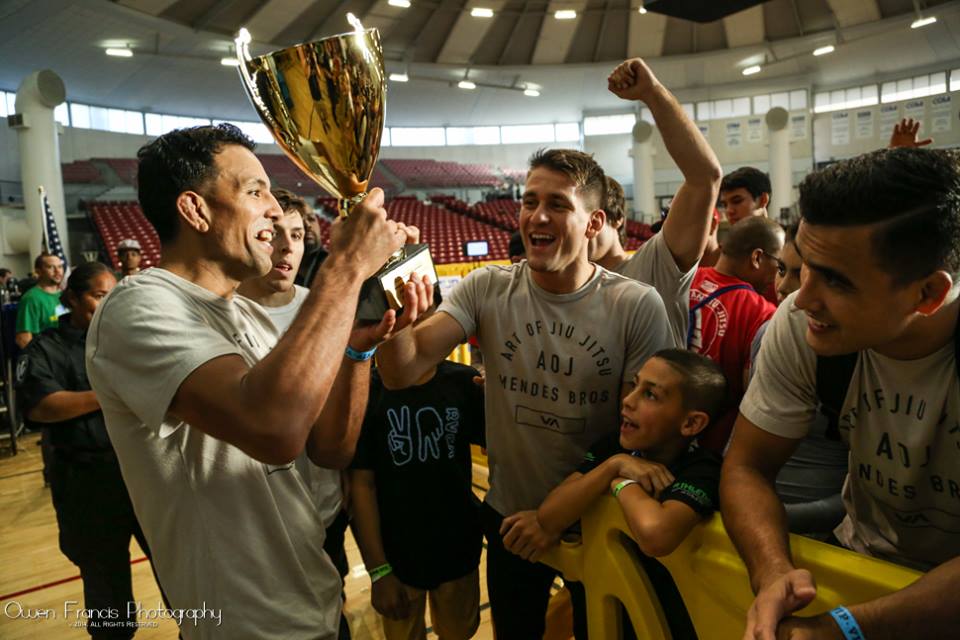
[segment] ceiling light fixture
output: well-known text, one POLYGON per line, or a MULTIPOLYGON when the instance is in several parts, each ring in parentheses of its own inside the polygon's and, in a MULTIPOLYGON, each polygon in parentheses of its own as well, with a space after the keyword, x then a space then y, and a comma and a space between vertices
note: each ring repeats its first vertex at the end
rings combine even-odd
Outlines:
POLYGON ((230 67, 234 67, 239 66, 239 61, 237 58, 229 57, 225 57, 220 60, 221 65, 230 67))
POLYGON ((921 28, 937 22, 937 18, 934 16, 930 16, 926 17, 921 17, 917 19, 911 23, 911 28, 914 29, 921 28))
POLYGON ((742 70, 742 75, 747 76, 753 75, 759 73, 763 68, 759 65, 752 65, 742 70))
POLYGON ((388 5, 396 7, 405 8, 409 8, 411 5, 410 0, 388 0, 388 5))
POLYGON ((641 2, 638 9, 639 14, 643 15, 647 13, 647 11, 644 5, 643 1, 641 1, 641 2))
POLYGON ((555 19, 562 20, 567 20, 574 19, 578 16, 575 10, 569 9, 571 10, 559 10, 555 11, 554 15, 555 19))
POLYGON ((826 55, 835 51, 835 45, 828 45, 826 46, 820 47, 814 50, 813 53, 814 56, 819 56, 826 55))
POLYGON ((531 88, 526 88, 524 91, 524 95, 530 97, 538 97, 540 96, 540 92, 538 90, 531 88))
POLYGON ((476 88, 476 84, 474 82, 467 80, 461 80, 458 84, 459 88, 467 90, 472 90, 476 88))
POLYGON ((492 18, 494 15, 494 11, 489 8, 477 7, 473 7, 470 14, 472 17, 483 18, 492 18))
POLYGON ((133 51, 127 48, 107 48, 105 51, 106 55, 116 57, 123 57, 128 58, 133 57, 133 51))
POLYGON ((406 71, 402 73, 391 73, 389 76, 389 80, 395 82, 409 82, 409 77, 406 71))

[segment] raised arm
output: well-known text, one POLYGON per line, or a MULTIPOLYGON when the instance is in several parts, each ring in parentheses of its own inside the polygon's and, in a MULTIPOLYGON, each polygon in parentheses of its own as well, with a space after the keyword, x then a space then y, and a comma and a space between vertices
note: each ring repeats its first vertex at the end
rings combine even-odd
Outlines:
POLYGON ((300 454, 325 405, 341 364, 353 323, 357 300, 362 282, 374 273, 406 239, 406 231, 386 219, 382 191, 375 189, 351 214, 345 221, 334 226, 329 256, 320 269, 300 312, 290 327, 271 352, 253 367, 247 367, 241 356, 231 355, 212 359, 189 374, 176 392, 168 412, 213 436, 233 444, 261 462, 283 465, 300 454))
POLYGON ((722 173, 722 169, 713 151, 695 124, 691 121, 675 98, 657 79, 643 60, 636 58, 620 64, 608 78, 609 90, 624 99, 643 101, 650 110, 669 154, 684 176, 684 181, 673 198, 669 214, 662 228, 664 239, 680 270, 686 272, 700 260, 708 239, 713 209, 717 199, 722 173))
POLYGON ((815 596, 816 590, 812 575, 808 571, 795 569, 790 555, 786 517, 783 504, 775 492, 775 476, 792 454, 799 441, 770 434, 753 424, 741 414, 735 423, 732 440, 723 464, 720 485, 720 497, 724 524, 747 567, 753 589, 757 596, 748 613, 746 638, 775 640, 777 626, 782 619, 809 603, 815 596))

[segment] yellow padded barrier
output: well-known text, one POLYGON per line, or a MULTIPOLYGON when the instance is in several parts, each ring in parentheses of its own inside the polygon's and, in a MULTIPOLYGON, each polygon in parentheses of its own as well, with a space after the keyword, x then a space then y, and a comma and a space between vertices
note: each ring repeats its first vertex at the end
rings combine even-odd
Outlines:
MULTIPOLYGON (((549 552, 542 560, 561 571, 567 579, 584 582, 587 596, 588 629, 591 640, 616 640, 620 637, 618 604, 623 603, 639 637, 648 640, 666 640, 671 637, 664 616, 650 582, 635 556, 635 548, 628 541, 630 531, 618 502, 610 496, 599 499, 582 518, 582 541, 562 544, 549 552)), ((718 515, 697 526, 676 551, 660 560, 669 570, 682 596, 699 637, 719 640, 743 638, 747 609, 753 601, 746 570, 724 528, 718 515)), ((815 576, 818 587, 818 598, 799 615, 815 615, 841 604, 857 604, 903 588, 921 576, 918 572, 799 536, 791 536, 791 546, 796 566, 809 569, 815 576)))

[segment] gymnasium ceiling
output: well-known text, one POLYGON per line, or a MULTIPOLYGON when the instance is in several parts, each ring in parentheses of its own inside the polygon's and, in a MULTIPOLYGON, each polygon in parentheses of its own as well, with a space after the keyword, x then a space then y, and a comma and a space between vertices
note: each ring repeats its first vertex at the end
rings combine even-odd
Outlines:
MULTIPOLYGON (((232 55, 232 35, 243 25, 253 34, 255 54, 298 42, 350 30, 343 16, 349 11, 382 33, 389 72, 409 71, 410 83, 389 85, 388 122, 389 126, 503 124, 579 120, 583 113, 623 112, 625 105, 605 91, 605 77, 614 62, 635 54, 646 57, 662 81, 687 101, 806 86, 831 87, 894 76, 903 70, 960 68, 960 0, 917 0, 921 13, 938 15, 937 23, 921 29, 908 28, 917 14, 913 0, 769 0, 712 22, 700 23, 656 13, 656 2, 688 4, 694 0, 647 0, 651 10, 641 16, 637 0, 412 0, 406 9, 377 0, 0 0, 0 89, 15 90, 24 76, 39 68, 51 68, 63 77, 71 101, 165 113, 256 120, 233 69, 220 65, 220 58, 232 55), (103 54, 107 46, 130 47, 133 58, 109 58, 103 54), (458 90, 455 83, 466 74, 479 85, 475 91, 458 90), (526 86, 541 90, 539 99, 502 88, 526 86), (746 79, 740 73, 745 66, 762 63, 764 72, 746 79), (492 18, 472 18, 470 9, 481 6, 495 10, 492 18), (556 20, 554 10, 574 8, 578 14, 574 20, 556 20), (813 58, 814 47, 836 44, 835 54, 813 58)), ((702 0, 712 3, 750 0, 702 0)))
MULTIPOLYGON (((343 16, 351 11, 367 26, 380 29, 388 58, 437 64, 515 65, 608 62, 638 55, 657 57, 700 53, 780 41, 915 13, 914 0, 705 0, 701 2, 668 0, 646 0, 651 10, 643 16, 638 11, 640 0, 410 0, 408 9, 390 5, 387 0, 137 0, 114 0, 118 4, 198 30, 230 35, 245 25, 257 41, 282 46, 308 41, 349 30, 343 16), (657 13, 659 5, 756 5, 713 22, 700 23, 657 13), (494 10, 493 18, 472 17, 471 10, 477 6, 494 10), (575 9, 576 19, 556 20, 554 11, 575 9)), ((923 6, 934 8, 945 0, 926 0, 923 6)))

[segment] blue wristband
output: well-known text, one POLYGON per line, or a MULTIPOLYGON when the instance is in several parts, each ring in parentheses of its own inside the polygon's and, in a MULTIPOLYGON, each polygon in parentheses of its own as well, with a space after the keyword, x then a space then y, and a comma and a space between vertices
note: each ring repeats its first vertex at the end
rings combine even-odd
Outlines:
POLYGON ((865 640, 865 637, 856 620, 847 608, 839 606, 829 612, 838 625, 844 636, 845 640, 865 640))
POLYGON ((355 361, 362 362, 366 361, 373 357, 376 352, 376 346, 368 351, 362 352, 355 350, 348 345, 345 351, 345 355, 349 358, 355 361))

